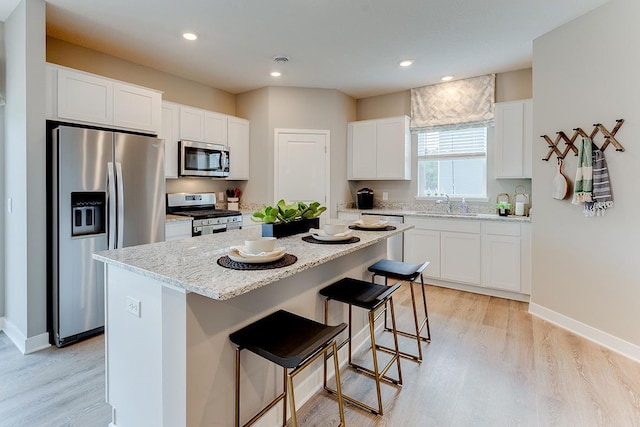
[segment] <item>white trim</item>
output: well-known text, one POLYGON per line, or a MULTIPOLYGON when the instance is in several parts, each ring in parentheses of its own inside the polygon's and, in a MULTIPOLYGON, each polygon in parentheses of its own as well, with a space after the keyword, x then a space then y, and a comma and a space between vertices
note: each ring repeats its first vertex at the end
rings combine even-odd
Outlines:
POLYGON ((484 295, 514 300, 528 303, 530 300, 530 295, 523 293, 514 292, 506 290, 496 289, 483 286, 482 285, 466 284, 438 279, 429 277, 425 275, 424 280, 425 284, 453 289, 484 295))
POLYGON ((640 346, 634 344, 621 339, 617 337, 576 320, 534 303, 529 303, 529 313, 533 315, 556 325, 604 347, 629 358, 640 363, 640 346))
POLYGON ((12 322, 6 318, 1 318, 3 324, 1 329, 9 338, 20 351, 23 354, 28 354, 50 347, 49 340, 49 334, 45 333, 29 338, 25 337, 21 330, 12 322))
POLYGON ((278 142, 280 134, 317 134, 324 135, 326 143, 325 168, 325 193, 326 201, 321 204, 327 207, 327 212, 331 211, 330 207, 331 183, 330 179, 331 173, 330 164, 331 152, 330 147, 331 145, 330 130, 304 129, 296 129, 274 128, 274 202, 279 200, 278 169, 278 142))

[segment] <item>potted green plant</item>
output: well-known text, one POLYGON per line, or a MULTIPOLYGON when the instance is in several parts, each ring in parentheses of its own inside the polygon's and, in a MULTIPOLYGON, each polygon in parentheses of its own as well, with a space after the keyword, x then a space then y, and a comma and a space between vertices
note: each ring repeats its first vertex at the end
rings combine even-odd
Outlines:
POLYGON ((496 204, 496 208, 500 216, 507 216, 509 215, 512 208, 512 204, 507 202, 500 202, 496 204))
POLYGON ((313 202, 308 205, 303 202, 295 202, 287 205, 284 200, 280 200, 275 206, 265 206, 261 209, 253 213, 251 217, 252 222, 262 222, 262 237, 283 237, 308 231, 311 228, 319 228, 319 217, 326 209, 327 207, 321 206, 319 202, 313 202))

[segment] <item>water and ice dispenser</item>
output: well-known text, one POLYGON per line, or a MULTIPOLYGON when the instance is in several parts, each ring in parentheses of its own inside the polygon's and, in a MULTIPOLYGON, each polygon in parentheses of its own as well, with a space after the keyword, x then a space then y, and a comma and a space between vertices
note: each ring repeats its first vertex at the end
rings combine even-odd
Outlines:
POLYGON ((84 236, 104 233, 106 229, 106 194, 103 192, 71 192, 72 232, 72 236, 84 236))

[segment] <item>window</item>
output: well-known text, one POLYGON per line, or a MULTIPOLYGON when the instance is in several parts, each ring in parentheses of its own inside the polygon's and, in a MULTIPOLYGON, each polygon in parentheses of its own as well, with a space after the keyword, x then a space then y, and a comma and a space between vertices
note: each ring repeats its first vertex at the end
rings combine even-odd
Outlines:
POLYGON ((475 126, 476 127, 438 129, 419 131, 418 136, 418 197, 430 196, 443 192, 453 197, 480 198, 486 198, 487 150, 487 125, 475 126))

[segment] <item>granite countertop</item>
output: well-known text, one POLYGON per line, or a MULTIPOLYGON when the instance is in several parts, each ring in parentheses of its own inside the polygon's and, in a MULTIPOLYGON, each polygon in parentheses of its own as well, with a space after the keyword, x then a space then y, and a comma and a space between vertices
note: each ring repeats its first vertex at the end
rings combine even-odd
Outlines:
POLYGON ((449 218, 471 220, 482 220, 506 222, 516 222, 520 223, 525 222, 531 222, 531 218, 522 216, 508 216, 506 217, 495 214, 483 213, 472 213, 468 214, 456 213, 448 213, 416 210, 394 209, 368 209, 364 210, 353 208, 339 208, 337 212, 344 212, 365 213, 383 215, 412 216, 417 217, 449 218))
MULTIPOLYGON (((295 255, 299 260, 291 266, 267 270, 249 270, 239 271, 222 267, 217 264, 218 258, 227 254, 230 246, 242 245, 245 239, 260 237, 262 230, 258 227, 231 231, 173 241, 157 243, 99 252, 92 256, 96 260, 131 271, 169 285, 180 288, 217 300, 227 300, 315 266, 335 259, 376 243, 413 227, 406 224, 392 224, 398 228, 393 231, 363 231, 353 230, 353 235, 360 238, 359 242, 351 244, 317 244, 305 242, 301 239, 306 233, 278 239, 277 246, 285 247, 287 253, 295 255)), ((345 225, 352 221, 343 221, 345 225)))
POLYGON ((166 214, 166 222, 183 221, 192 221, 193 219, 192 217, 177 215, 170 214, 166 214))

